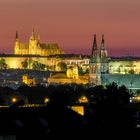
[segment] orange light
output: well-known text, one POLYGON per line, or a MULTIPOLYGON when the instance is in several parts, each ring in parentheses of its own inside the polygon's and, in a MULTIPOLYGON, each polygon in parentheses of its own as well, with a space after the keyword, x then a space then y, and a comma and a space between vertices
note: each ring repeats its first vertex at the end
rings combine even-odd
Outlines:
POLYGON ((45 105, 46 104, 49 102, 49 98, 45 98, 44 101, 45 105))
POLYGON ((17 100, 16 98, 12 98, 12 102, 14 103, 18 101, 17 100))

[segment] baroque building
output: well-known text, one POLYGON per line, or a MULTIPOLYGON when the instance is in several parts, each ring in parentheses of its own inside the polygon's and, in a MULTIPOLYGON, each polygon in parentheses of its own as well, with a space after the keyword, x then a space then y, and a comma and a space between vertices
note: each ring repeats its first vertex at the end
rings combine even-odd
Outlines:
POLYGON ((17 55, 38 55, 45 56, 54 55, 63 54, 63 53, 60 49, 57 43, 42 43, 40 42, 40 38, 38 34, 38 36, 36 35, 34 30, 33 30, 30 37, 28 42, 26 43, 27 42, 22 42, 20 41, 18 36, 18 32, 16 32, 16 37, 14 45, 14 54, 17 55))

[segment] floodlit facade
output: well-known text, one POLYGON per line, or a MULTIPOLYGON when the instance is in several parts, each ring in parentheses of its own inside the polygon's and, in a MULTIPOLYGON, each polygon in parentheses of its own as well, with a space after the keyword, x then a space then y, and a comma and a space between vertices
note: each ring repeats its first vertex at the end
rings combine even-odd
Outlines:
POLYGON ((40 43, 40 39, 36 35, 34 30, 31 35, 28 43, 24 43, 20 42, 18 37, 18 33, 16 33, 16 37, 15 41, 14 52, 15 54, 10 55, 6 54, 0 54, 0 68, 3 69, 7 68, 8 69, 29 69, 50 71, 57 72, 63 71, 63 74, 57 73, 52 75, 48 78, 48 82, 51 83, 63 84, 68 83, 86 84, 89 83, 92 85, 108 84, 114 82, 115 82, 119 85, 126 85, 131 88, 139 89, 140 85, 140 57, 109 57, 105 44, 104 34, 102 36, 101 43, 99 49, 97 44, 96 35, 94 35, 93 46, 92 45, 91 55, 89 56, 77 54, 64 54, 60 49, 56 43, 52 44, 48 44, 40 43), (44 67, 41 69, 35 68, 35 66, 44 67), (65 64, 65 69, 64 67, 65 64))
POLYGON ((27 85, 30 86, 35 86, 36 85, 35 78, 28 78, 30 77, 26 74, 27 75, 23 75, 22 78, 22 82, 27 85))
POLYGON ((102 35, 102 40, 100 49, 98 50, 97 46, 96 35, 94 35, 94 40, 91 54, 90 61, 90 65, 89 63, 90 68, 89 69, 90 83, 93 84, 100 85, 101 83, 101 74, 104 74, 109 72, 108 69, 108 55, 107 51, 105 47, 104 35, 102 35))
POLYGON ((88 73, 87 75, 79 75, 78 68, 77 66, 72 66, 74 67, 68 67, 66 71, 66 72, 61 73, 57 73, 51 74, 49 78, 48 79, 48 83, 53 84, 69 84, 73 83, 80 84, 88 84, 89 82, 89 77, 88 73))
POLYGON ((14 54, 17 55, 37 55, 46 56, 59 54, 63 54, 63 53, 60 49, 57 43, 42 43, 40 42, 40 38, 38 34, 38 36, 36 35, 34 30, 33 30, 30 37, 28 42, 27 43, 25 42, 21 42, 19 39, 17 31, 16 33, 16 37, 14 45, 14 54))
POLYGON ((104 35, 102 37, 101 45, 99 49, 98 48, 97 46, 96 35, 94 35, 94 40, 91 54, 90 58, 89 71, 89 75, 90 79, 89 83, 93 85, 107 85, 112 83, 113 82, 118 83, 116 84, 120 86, 124 85, 131 90, 140 90, 140 57, 126 57, 112 58, 108 57, 108 54, 105 46, 104 35))

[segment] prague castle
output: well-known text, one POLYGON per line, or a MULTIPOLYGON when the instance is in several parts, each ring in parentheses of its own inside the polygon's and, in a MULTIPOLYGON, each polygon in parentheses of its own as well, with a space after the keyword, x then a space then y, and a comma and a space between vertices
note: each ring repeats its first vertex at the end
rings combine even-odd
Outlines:
POLYGON ((36 34, 34 30, 33 30, 27 43, 22 43, 19 39, 18 33, 16 33, 16 38, 14 44, 14 54, 8 55, 10 54, 0 54, 0 69, 26 69, 46 71, 53 72, 53 74, 50 74, 50 77, 47 77, 49 83, 55 83, 60 84, 71 83, 86 84, 88 83, 92 85, 107 85, 113 82, 117 83, 119 86, 124 85, 130 89, 140 89, 140 57, 134 57, 130 56, 124 57, 109 57, 105 44, 104 34, 102 35, 100 47, 99 48, 97 44, 96 35, 94 35, 92 48, 91 49, 91 55, 71 54, 63 54, 57 43, 50 43, 46 44, 40 42, 40 38, 36 34))
POLYGON ((63 54, 63 53, 60 49, 57 43, 51 43, 45 44, 47 43, 42 43, 40 42, 40 38, 38 34, 38 36, 36 35, 34 30, 33 30, 30 37, 28 42, 26 43, 20 41, 18 35, 17 31, 16 34, 16 36, 14 48, 14 54, 17 55, 34 55, 47 56, 52 55, 63 54))

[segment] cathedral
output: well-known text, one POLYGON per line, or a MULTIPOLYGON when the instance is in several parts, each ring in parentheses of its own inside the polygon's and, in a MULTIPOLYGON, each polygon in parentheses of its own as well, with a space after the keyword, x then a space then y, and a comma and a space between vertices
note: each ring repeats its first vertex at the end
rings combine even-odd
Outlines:
MULTIPOLYGON (((94 35, 92 48, 91 50, 91 54, 87 56, 88 55, 74 54, 63 54, 59 47, 57 43, 41 43, 39 36, 37 36, 34 30, 33 30, 27 43, 24 43, 19 40, 18 32, 16 36, 14 44, 14 54, 1 54, 0 56, 1 64, 5 63, 6 67, 5 69, 34 69, 33 65, 37 64, 43 64, 47 70, 57 73, 48 77, 48 83, 72 83, 85 84, 89 83, 94 86, 97 85, 107 85, 113 82, 117 83, 118 86, 124 85, 131 90, 140 90, 140 57, 128 56, 116 57, 112 57, 108 56, 108 54, 105 43, 104 35, 102 35, 100 44, 98 47, 97 42, 96 35, 94 35), (67 69, 65 72, 61 73, 61 66, 66 65, 67 69), (27 68, 22 64, 27 64, 27 68)), ((29 78, 29 81, 33 80, 29 78)))
POLYGON ((89 75, 90 77, 90 83, 98 85, 102 84, 101 83, 101 74, 109 73, 108 72, 108 55, 107 51, 105 47, 104 35, 102 35, 102 39, 100 49, 97 48, 96 34, 95 36, 94 34, 94 40, 91 54, 90 61, 89 75))
POLYGON ((34 30, 33 30, 29 39, 28 43, 22 42, 19 40, 18 34, 16 31, 16 37, 14 45, 14 54, 17 55, 36 55, 45 56, 56 55, 63 54, 63 53, 60 49, 57 43, 51 43, 45 44, 47 43, 41 43, 40 41, 40 37, 36 35, 34 30))

